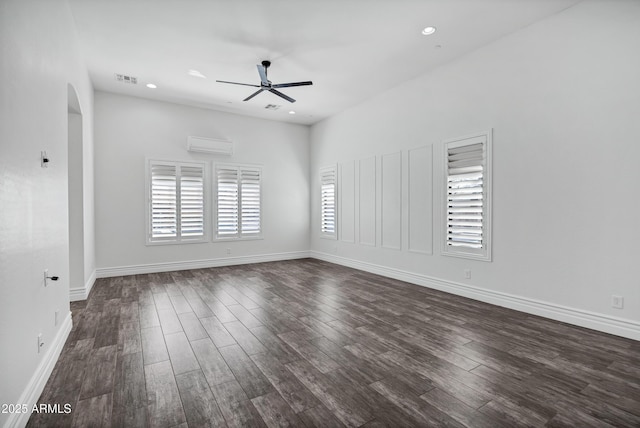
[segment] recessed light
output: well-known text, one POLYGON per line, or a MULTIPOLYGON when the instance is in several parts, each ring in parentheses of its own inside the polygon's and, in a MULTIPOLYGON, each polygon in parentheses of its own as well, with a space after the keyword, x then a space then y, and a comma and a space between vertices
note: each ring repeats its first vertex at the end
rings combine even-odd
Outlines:
POLYGON ((297 113, 294 111, 289 111, 290 116, 291 115, 295 115, 297 113))
POLYGON ((148 88, 152 89, 156 89, 158 87, 155 84, 149 83, 145 86, 148 88))
POLYGON ((422 30, 422 34, 425 35, 431 35, 435 33, 436 32, 436 28, 437 27, 429 26, 422 30))
POLYGON ((197 70, 191 69, 188 71, 188 75, 195 77, 206 79, 206 76, 204 75, 200 72, 197 70))

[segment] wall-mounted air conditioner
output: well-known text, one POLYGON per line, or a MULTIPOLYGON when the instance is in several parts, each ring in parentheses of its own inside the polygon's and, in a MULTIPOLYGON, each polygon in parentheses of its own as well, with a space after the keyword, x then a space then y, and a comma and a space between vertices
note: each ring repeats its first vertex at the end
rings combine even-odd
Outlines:
POLYGON ((187 139, 187 150, 191 152, 204 153, 214 155, 222 155, 231 156, 233 153, 233 142, 217 139, 207 138, 203 137, 189 136, 187 139))

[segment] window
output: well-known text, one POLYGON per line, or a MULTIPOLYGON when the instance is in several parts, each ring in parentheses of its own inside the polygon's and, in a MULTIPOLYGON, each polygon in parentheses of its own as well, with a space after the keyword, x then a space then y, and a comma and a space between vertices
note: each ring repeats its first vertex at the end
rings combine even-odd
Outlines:
POLYGON ((149 198, 148 207, 148 226, 147 243, 151 244, 162 243, 176 243, 201 242, 205 240, 205 202, 204 198, 205 166, 201 163, 187 163, 158 161, 150 160, 148 164, 148 170, 147 193, 149 198))
POLYGON ((336 239, 337 237, 336 219, 337 207, 336 205, 337 197, 336 167, 322 168, 320 172, 321 194, 321 236, 336 239))
POLYGON ((216 239, 248 239, 261 237, 261 169, 257 167, 226 165, 217 165, 215 170, 216 178, 216 218, 215 222, 216 228, 216 239))
POLYGON ((486 133, 452 141, 445 143, 445 169, 446 183, 445 214, 445 236, 443 254, 490 261, 491 257, 490 237, 491 203, 491 144, 490 133, 486 133))

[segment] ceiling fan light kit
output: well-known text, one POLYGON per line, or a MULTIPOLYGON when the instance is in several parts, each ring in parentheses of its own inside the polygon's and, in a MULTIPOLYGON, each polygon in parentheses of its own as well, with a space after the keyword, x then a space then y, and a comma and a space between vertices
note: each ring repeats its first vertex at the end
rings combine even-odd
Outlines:
POLYGON ((314 84, 310 81, 306 81, 274 84, 267 78, 267 70, 270 66, 272 62, 265 60, 256 66, 261 80, 260 85, 241 83, 228 81, 216 80, 216 82, 254 87, 259 88, 257 91, 247 97, 242 101, 247 101, 251 99, 262 92, 267 91, 272 93, 292 103, 296 102, 296 100, 288 96, 276 89, 299 86, 306 86, 314 84))

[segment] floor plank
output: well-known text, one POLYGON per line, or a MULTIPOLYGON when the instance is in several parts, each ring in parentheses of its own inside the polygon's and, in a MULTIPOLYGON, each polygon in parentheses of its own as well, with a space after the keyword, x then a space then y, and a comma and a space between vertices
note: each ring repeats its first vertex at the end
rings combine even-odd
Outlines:
POLYGON ((107 428, 111 426, 111 393, 93 397, 84 400, 80 400, 74 410, 73 422, 71 426, 81 428, 88 427, 107 428))
POLYGON ((239 321, 234 321, 223 324, 227 330, 244 351, 249 355, 267 352, 267 350, 255 336, 239 321))
POLYGON ((159 327, 160 323, 155 306, 153 303, 149 305, 143 305, 139 303, 139 312, 140 322, 141 328, 159 327))
POLYGON ((194 341, 210 337, 200 322, 198 318, 194 312, 187 312, 177 315, 180 321, 184 331, 189 341, 194 341))
POLYGON ((351 391, 331 382, 319 371, 306 360, 301 360, 286 364, 286 366, 298 379, 304 385, 329 409, 347 426, 354 427, 360 426, 372 418, 372 414, 371 409, 361 406, 353 397, 351 391))
MULTIPOLYGON (((136 353, 142 351, 141 335, 140 330, 140 325, 139 321, 129 322, 121 323, 119 331, 118 344, 118 351, 124 354, 136 353)), ((137 310, 137 304, 133 303, 136 305, 136 312, 137 310)))
POLYGON ((119 355, 117 364, 113 397, 113 403, 114 409, 118 408, 118 411, 123 411, 127 408, 131 408, 138 409, 147 405, 147 398, 146 387, 144 377, 144 369, 142 353, 136 353, 119 355))
POLYGON ((169 360, 145 366, 145 374, 148 405, 149 425, 153 427, 171 427, 187 421, 184 412, 175 378, 169 360))
POLYGON ((326 408, 322 404, 304 411, 298 414, 299 418, 303 421, 304 425, 309 428, 341 428, 345 426, 326 408))
POLYGON ((302 425, 301 421, 296 415, 291 408, 275 390, 273 392, 254 398, 251 401, 261 416, 266 425, 271 428, 282 427, 298 427, 302 425))
POLYGON ((264 427, 266 426, 260 415, 238 382, 234 380, 232 381, 215 385, 211 388, 226 422, 229 427, 264 427))
POLYGON ((240 346, 236 345, 232 345, 218 349, 238 382, 242 387, 249 399, 268 393, 274 388, 271 384, 240 346))
POLYGON ((186 336, 183 332, 176 333, 165 335, 165 340, 167 347, 174 374, 177 375, 200 369, 200 366, 193 352, 189 342, 186 336))
POLYGON ((176 380, 187 419, 188 425, 194 427, 222 427, 226 426, 224 418, 201 370, 197 370, 175 376, 176 380))
POLYGON ((277 357, 273 356, 268 353, 254 355, 251 357, 254 362, 293 410, 297 413, 316 406, 320 404, 316 397, 288 370, 277 357))
POLYGON ((232 335, 226 330, 221 322, 214 315, 213 317, 201 318, 200 321, 204 328, 207 332, 209 336, 213 341, 215 345, 219 348, 230 345, 237 344, 232 335))
POLYGON ((321 372, 324 373, 340 368, 340 365, 319 349, 313 345, 302 336, 298 330, 294 332, 291 332, 280 334, 279 337, 281 339, 308 361, 321 372))
POLYGON ((161 328, 159 326, 141 330, 142 346, 145 365, 152 364, 170 359, 169 357, 164 338, 161 328))
POLYGON ((89 368, 86 373, 84 379, 80 393, 80 399, 92 397, 113 392, 113 387, 115 375, 117 348, 116 344, 99 348, 94 350, 92 355, 87 364, 89 368))
POLYGON ((236 380, 232 372, 222 356, 209 337, 198 341, 191 342, 192 347, 201 368, 210 386, 221 384, 236 380))

